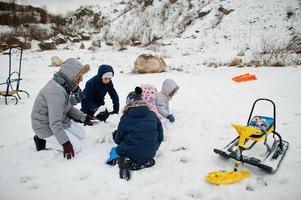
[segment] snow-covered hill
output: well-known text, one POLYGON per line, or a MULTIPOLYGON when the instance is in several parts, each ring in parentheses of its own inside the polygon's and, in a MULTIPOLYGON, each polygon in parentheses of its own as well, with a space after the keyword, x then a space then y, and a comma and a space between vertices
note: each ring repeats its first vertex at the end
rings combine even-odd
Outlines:
POLYGON ((162 45, 171 44, 171 48, 186 54, 196 54, 206 62, 227 62, 234 57, 240 52, 245 52, 247 61, 254 58, 254 54, 261 52, 265 43, 285 47, 293 37, 300 37, 301 33, 301 11, 300 6, 296 0, 290 0, 286 1, 278 0, 257 1, 235 0, 230 1, 210 0, 204 1, 192 0, 177 1, 161 0, 163 1, 155 0, 153 1, 123 1, 108 5, 100 5, 91 8, 96 11, 100 11, 107 21, 107 25, 103 27, 99 35, 102 39, 120 42, 130 42, 138 40, 144 45, 154 43, 158 40, 159 48, 166 49, 162 45))
MULTIPOLYGON (((301 14, 300 1, 294 0, 271 0, 261 1, 233 0, 229 1, 221 0, 185 0, 181 1, 173 0, 115 0, 113 1, 103 1, 95 5, 96 1, 88 1, 89 6, 84 6, 66 16, 67 22, 65 28, 59 27, 51 31, 56 34, 60 28, 63 33, 68 35, 70 41, 74 41, 74 34, 81 38, 82 33, 92 35, 92 39, 100 40, 104 43, 108 43, 123 47, 140 44, 168 58, 170 54, 187 57, 193 63, 178 63, 184 66, 192 64, 193 66, 214 63, 214 65, 227 65, 236 55, 242 55, 243 63, 248 63, 253 60, 269 65, 293 65, 301 63, 301 14), (266 53, 268 57, 272 57, 270 62, 266 62, 266 53)), ((3 26, 1 30, 7 32, 10 28, 3 26)), ((46 2, 32 2, 42 6, 46 2)), ((73 6, 79 5, 80 1, 75 1, 73 6)), ((65 7, 66 11, 70 9, 65 7)))
MULTIPOLYGON (((288 67, 228 67, 220 66, 216 68, 204 67, 211 63, 222 66, 243 51, 244 56, 240 56, 245 63, 252 59, 254 53, 262 51, 262 40, 274 41, 286 43, 301 32, 300 13, 300 1, 292 0, 261 0, 201 1, 193 0, 189 1, 153 0, 151 5, 146 6, 136 1, 104 1, 91 8, 108 23, 93 35, 94 39, 101 39, 103 46, 93 51, 79 48, 80 43, 68 43, 59 45, 57 50, 45 51, 38 51, 37 41, 33 41, 31 50, 25 50, 24 54, 21 87, 30 93, 30 98, 21 99, 18 105, 4 105, 4 99, 0 96, 0 199, 6 200, 65 199, 80 200, 84 199, 127 200, 171 199, 184 200, 207 199, 211 200, 230 199, 254 199, 293 200, 298 199, 301 194, 299 187, 301 142, 299 132, 301 128, 301 95, 300 91, 301 79, 301 67, 296 65, 288 67), (105 63, 113 66, 116 73, 113 81, 120 98, 121 109, 125 104, 126 95, 138 85, 147 83, 155 85, 159 90, 165 78, 172 78, 179 84, 180 90, 172 101, 170 107, 177 120, 172 124, 163 119, 165 139, 156 156, 156 166, 132 173, 132 181, 127 182, 118 178, 118 168, 105 165, 110 149, 114 144, 111 138, 111 133, 116 127, 122 114, 110 116, 107 123, 100 122, 91 127, 85 127, 86 139, 82 151, 71 160, 65 160, 60 152, 50 151, 36 152, 32 138, 34 134, 31 128, 30 115, 34 100, 39 91, 48 81, 58 69, 49 67, 51 56, 58 56, 64 60, 70 57, 78 58, 82 63, 90 63, 91 69, 80 86, 84 87, 86 81, 97 73, 98 66, 105 63), (257 168, 246 165, 242 166, 252 174, 249 178, 236 184, 225 186, 215 186, 207 183, 203 177, 209 172, 221 169, 229 170, 233 169, 234 161, 222 159, 213 152, 213 148, 224 146, 237 135, 231 127, 231 123, 246 123, 253 102, 260 97, 272 99, 277 105, 277 130, 290 145, 288 152, 276 174, 268 174, 257 168), (156 74, 146 74, 140 75, 131 73, 136 58, 143 53, 150 53, 162 56, 168 66, 167 72, 156 74), (232 82, 231 78, 244 73, 251 73, 257 75, 257 80, 243 83, 232 82), (117 43, 130 38, 143 42, 140 46, 127 46, 126 50, 120 52, 117 43), (113 46, 104 45, 104 41, 113 42, 113 46)), ((6 78, 8 59, 7 55, 0 54, 0 83, 6 78)), ((272 107, 264 104, 255 113, 272 116, 272 107)), ((70 26, 77 30, 95 31, 88 23, 80 27, 74 22, 70 26)), ((111 109, 110 97, 106 97, 106 104, 111 109)), ((83 41, 86 47, 90 46, 92 41, 83 41)), ((18 61, 13 57, 14 66, 18 61)))

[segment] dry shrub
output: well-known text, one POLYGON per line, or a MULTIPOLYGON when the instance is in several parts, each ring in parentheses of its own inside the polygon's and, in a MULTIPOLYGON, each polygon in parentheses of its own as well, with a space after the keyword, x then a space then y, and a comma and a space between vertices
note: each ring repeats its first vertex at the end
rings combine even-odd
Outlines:
POLYGON ((288 65, 300 65, 301 63, 301 55, 297 55, 295 51, 298 47, 299 46, 294 44, 298 44, 298 43, 291 41, 287 43, 289 44, 280 43, 276 41, 267 40, 263 39, 261 45, 261 49, 253 55, 254 59, 255 60, 261 63, 261 65, 266 66, 282 67, 288 65))
POLYGON ((49 32, 45 29, 41 28, 37 26, 30 26, 28 29, 27 34, 29 35, 26 35, 30 38, 40 41, 49 39, 52 35, 48 33, 49 32))
POLYGON ((297 53, 301 53, 300 50, 301 52, 301 34, 297 34, 295 35, 294 35, 288 43, 286 48, 290 51, 299 54, 297 53))

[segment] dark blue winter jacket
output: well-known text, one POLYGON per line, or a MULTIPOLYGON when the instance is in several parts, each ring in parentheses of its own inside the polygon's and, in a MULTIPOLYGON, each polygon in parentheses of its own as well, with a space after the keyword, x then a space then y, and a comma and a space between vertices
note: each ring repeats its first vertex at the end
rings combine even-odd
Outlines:
POLYGON ((143 164, 148 160, 154 158, 155 154, 163 140, 163 131, 160 119, 157 116, 154 112, 149 110, 147 106, 142 106, 140 107, 134 107, 129 109, 121 118, 119 123, 118 128, 113 138, 116 144, 118 144, 117 153, 122 156, 127 156, 133 161, 139 164, 143 164))
POLYGON ((104 99, 106 94, 109 93, 113 103, 113 112, 118 114, 119 110, 119 98, 117 93, 115 89, 114 88, 112 81, 111 80, 108 84, 104 84, 102 81, 102 75, 108 72, 112 72, 114 76, 114 73, 113 68, 109 65, 101 65, 98 70, 98 74, 93 77, 89 80, 86 83, 85 89, 83 91, 86 97, 82 102, 81 105, 81 109, 84 113, 92 115, 96 112, 99 107, 105 104, 105 103, 104 99))

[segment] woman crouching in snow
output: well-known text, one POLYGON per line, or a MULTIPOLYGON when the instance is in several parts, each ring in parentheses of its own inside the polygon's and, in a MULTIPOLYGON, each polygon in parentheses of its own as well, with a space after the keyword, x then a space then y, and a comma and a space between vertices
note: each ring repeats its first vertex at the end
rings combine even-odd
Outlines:
POLYGON ((125 106, 124 113, 120 120, 117 130, 113 134, 113 138, 115 142, 118 146, 112 149, 110 158, 107 163, 109 164, 113 164, 117 161, 119 166, 120 172, 119 171, 120 178, 128 180, 130 179, 130 170, 139 170, 144 168, 153 166, 155 163, 154 157, 160 145, 163 140, 163 131, 160 119, 157 116, 153 111, 151 111, 147 103, 139 96, 132 95, 128 97, 129 101, 127 105, 125 106))
POLYGON ((86 125, 92 125, 92 121, 93 117, 85 114, 73 106, 80 102, 84 97, 81 90, 78 85, 83 79, 83 75, 89 71, 90 69, 89 65, 82 65, 80 62, 73 58, 69 58, 64 62, 59 71, 55 73, 53 78, 43 87, 36 97, 32 111, 31 116, 32 127, 35 133, 34 140, 37 151, 48 149, 63 151, 63 155, 69 159, 74 156, 74 153, 80 152, 82 142, 85 136, 83 128, 70 119, 83 122, 86 125))

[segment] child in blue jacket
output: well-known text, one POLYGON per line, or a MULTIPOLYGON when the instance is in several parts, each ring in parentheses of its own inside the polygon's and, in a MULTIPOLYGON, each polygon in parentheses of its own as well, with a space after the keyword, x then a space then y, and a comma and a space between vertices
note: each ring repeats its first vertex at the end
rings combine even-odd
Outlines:
POLYGON ((153 166, 155 163, 154 157, 160 145, 163 140, 163 130, 162 125, 160 120, 155 113, 151 111, 147 103, 139 97, 131 96, 129 98, 129 102, 124 109, 124 113, 119 122, 118 129, 114 132, 113 137, 114 140, 117 145, 116 152, 120 158, 118 161, 118 163, 120 170, 120 178, 128 180, 130 179, 130 170, 137 170, 153 166))
POLYGON ((109 113, 107 110, 104 112, 96 116, 99 120, 104 121, 108 118, 110 114, 118 114, 119 110, 119 98, 117 93, 111 80, 114 75, 114 73, 113 68, 109 65, 101 65, 98 70, 98 74, 93 77, 89 80, 86 83, 85 89, 83 91, 86 97, 81 103, 81 110, 85 113, 90 115, 93 116, 100 106, 104 105, 105 103, 104 99, 107 93, 109 93, 113 103, 113 111, 109 113))

